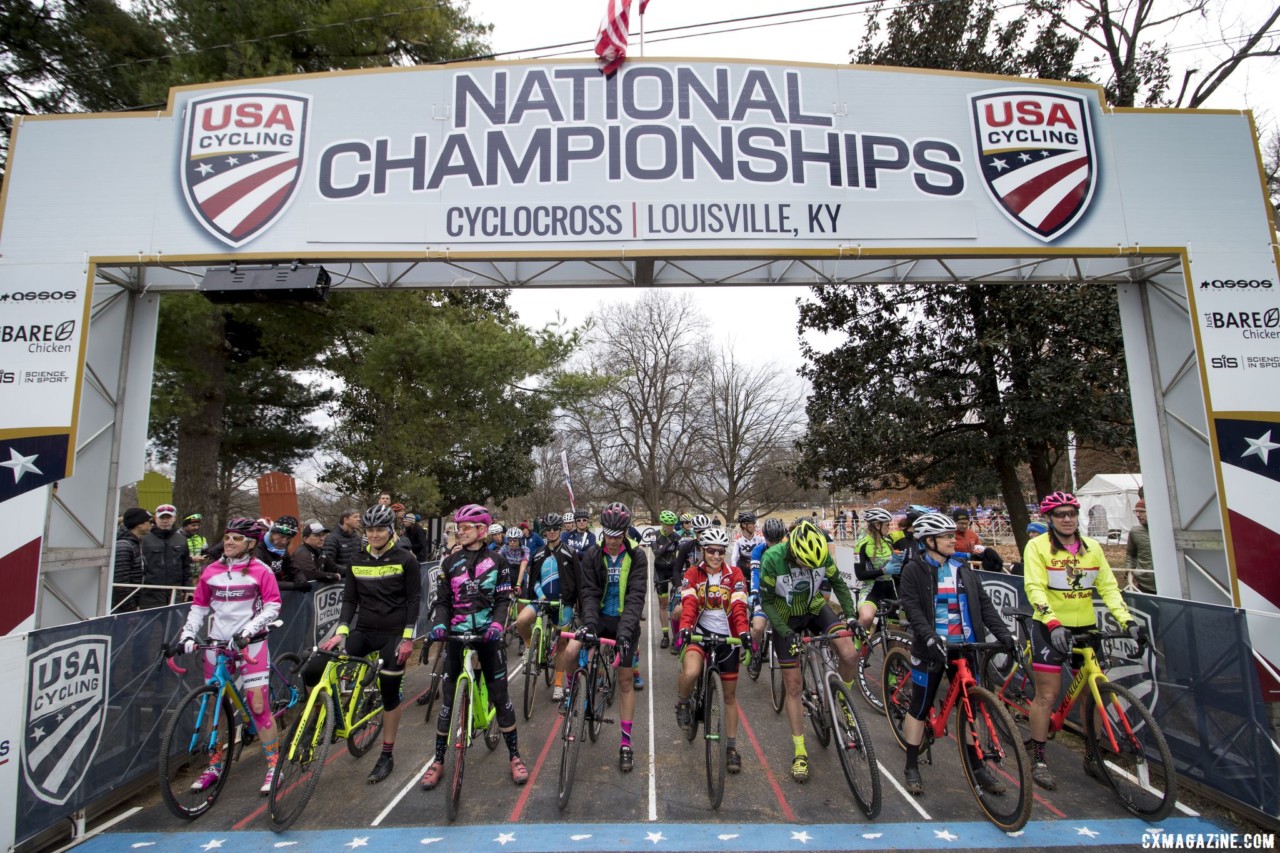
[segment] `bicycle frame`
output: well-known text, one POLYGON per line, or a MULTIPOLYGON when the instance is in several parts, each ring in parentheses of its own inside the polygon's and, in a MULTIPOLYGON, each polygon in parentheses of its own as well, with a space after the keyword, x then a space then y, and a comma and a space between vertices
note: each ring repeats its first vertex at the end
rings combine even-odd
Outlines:
MULTIPOLYGON (((310 691, 302 712, 303 719, 309 718, 321 694, 326 694, 338 712, 334 734, 335 738, 346 738, 352 732, 382 712, 381 707, 359 719, 353 719, 359 699, 359 691, 353 689, 344 708, 340 700, 341 692, 339 669, 346 664, 354 665, 356 670, 351 679, 357 685, 364 685, 366 670, 375 676, 382 662, 372 655, 358 658, 326 651, 315 648, 312 653, 330 657, 319 683, 310 691)), ((299 728, 295 739, 289 743, 284 758, 293 761, 300 740, 305 732, 303 728, 299 728)), ((311 734, 318 736, 318 729, 311 734)))
POLYGON ((521 606, 533 606, 538 615, 531 629, 530 638, 530 648, 534 649, 535 654, 532 663, 541 667, 550 664, 554 656, 556 635, 555 628, 552 618, 552 610, 558 608, 558 603, 545 599, 517 599, 517 604, 521 606), (536 635, 543 640, 539 643, 533 642, 536 635))
MULTIPOLYGON (((963 643, 953 646, 962 653, 950 661, 955 667, 955 672, 949 678, 949 688, 940 707, 936 702, 930 708, 925 728, 926 740, 936 740, 947 736, 947 722, 957 704, 961 705, 967 718, 973 720, 973 713, 968 700, 968 689, 980 686, 973 674, 965 653, 969 651, 983 652, 1004 649, 1001 643, 963 643)), ((979 759, 986 759, 980 742, 971 744, 979 759)))
POLYGON ((476 653, 472 644, 483 641, 483 635, 472 634, 468 635, 450 635, 448 641, 460 643, 464 645, 461 669, 458 678, 467 680, 471 701, 471 720, 465 731, 466 747, 470 746, 476 734, 485 731, 496 717, 497 711, 489 701, 488 690, 482 673, 480 678, 476 678, 477 666, 476 653))
MULTIPOLYGON (((243 659, 248 663, 255 664, 256 660, 250 657, 246 651, 224 644, 213 643, 196 645, 195 652, 214 651, 217 655, 213 675, 205 681, 205 685, 217 685, 219 689, 214 703, 212 724, 208 735, 216 741, 219 723, 224 703, 229 694, 234 709, 240 713, 248 735, 256 735, 258 731, 253 716, 230 671, 228 663, 243 659)), ((195 751, 197 744, 196 739, 208 712, 207 703, 202 703, 189 749, 195 751)), ((179 675, 184 675, 189 671, 179 666, 166 654, 166 662, 170 669, 179 675)), ((211 741, 210 748, 217 744, 211 741)))

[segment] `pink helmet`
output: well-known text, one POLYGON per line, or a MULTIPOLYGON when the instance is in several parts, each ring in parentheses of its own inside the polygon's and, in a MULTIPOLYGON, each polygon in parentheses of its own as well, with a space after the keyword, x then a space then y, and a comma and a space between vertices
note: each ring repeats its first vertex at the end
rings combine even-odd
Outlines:
POLYGON ((483 524, 487 526, 492 523, 492 518, 488 509, 482 505, 474 504, 467 504, 457 509, 453 516, 454 523, 474 523, 483 524))
POLYGON ((1078 510, 1080 509, 1080 503, 1073 494, 1061 491, 1056 491, 1042 498, 1039 508, 1041 515, 1047 516, 1060 507, 1073 507, 1078 510))

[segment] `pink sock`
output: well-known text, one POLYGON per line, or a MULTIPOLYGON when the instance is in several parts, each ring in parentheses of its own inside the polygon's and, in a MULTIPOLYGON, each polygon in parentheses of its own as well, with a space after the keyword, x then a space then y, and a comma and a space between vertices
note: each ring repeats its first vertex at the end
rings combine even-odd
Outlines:
POLYGON ((620 724, 622 733, 621 738, 621 746, 629 747, 631 744, 631 736, 633 721, 629 720, 623 720, 620 724))

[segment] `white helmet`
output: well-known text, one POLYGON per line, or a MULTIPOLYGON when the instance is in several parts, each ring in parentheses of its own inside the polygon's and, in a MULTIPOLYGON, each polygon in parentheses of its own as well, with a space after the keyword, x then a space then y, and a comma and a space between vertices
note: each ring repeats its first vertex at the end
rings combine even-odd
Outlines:
POLYGON ((704 547, 711 546, 719 546, 728 548, 729 544, 728 534, 724 529, 713 526, 701 531, 699 535, 699 544, 704 547))
POLYGON ((866 510, 863 515, 864 522, 869 523, 888 523, 892 521, 892 515, 887 511, 878 507, 873 507, 866 510))
POLYGON ((487 528, 488 535, 500 534, 504 533, 504 527, 499 523, 493 523, 487 528))
POLYGON ((708 516, 704 514, 698 514, 693 516, 691 523, 691 526, 694 531, 701 531, 712 527, 711 522, 708 516))
POLYGON ((515 525, 505 530, 505 537, 508 539, 521 539, 523 536, 523 530, 515 525))
POLYGON ((950 534, 956 532, 956 525, 953 519, 941 513, 928 513, 919 517, 912 526, 914 536, 918 541, 928 537, 950 534))

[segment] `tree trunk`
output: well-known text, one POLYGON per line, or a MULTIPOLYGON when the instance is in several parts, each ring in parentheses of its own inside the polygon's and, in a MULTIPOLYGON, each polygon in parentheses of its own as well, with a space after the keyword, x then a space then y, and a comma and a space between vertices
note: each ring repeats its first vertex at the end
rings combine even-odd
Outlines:
POLYGON ((1042 440, 1037 440, 1030 443, 1027 452, 1027 458, 1032 478, 1034 491, 1037 497, 1042 497, 1054 491, 1053 482, 1053 459, 1046 442, 1042 440))
POLYGON ((201 349, 189 354, 190 363, 203 365, 206 371, 198 388, 190 389, 195 408, 180 418, 178 429, 178 441, 174 496, 180 513, 201 512, 206 514, 205 530, 220 530, 225 518, 219 517, 223 508, 214 505, 219 492, 218 465, 226 399, 224 383, 226 364, 226 352, 222 345, 225 317, 219 309, 210 318, 210 329, 219 345, 211 347, 202 347, 209 338, 194 334, 187 339, 191 347, 201 349))

